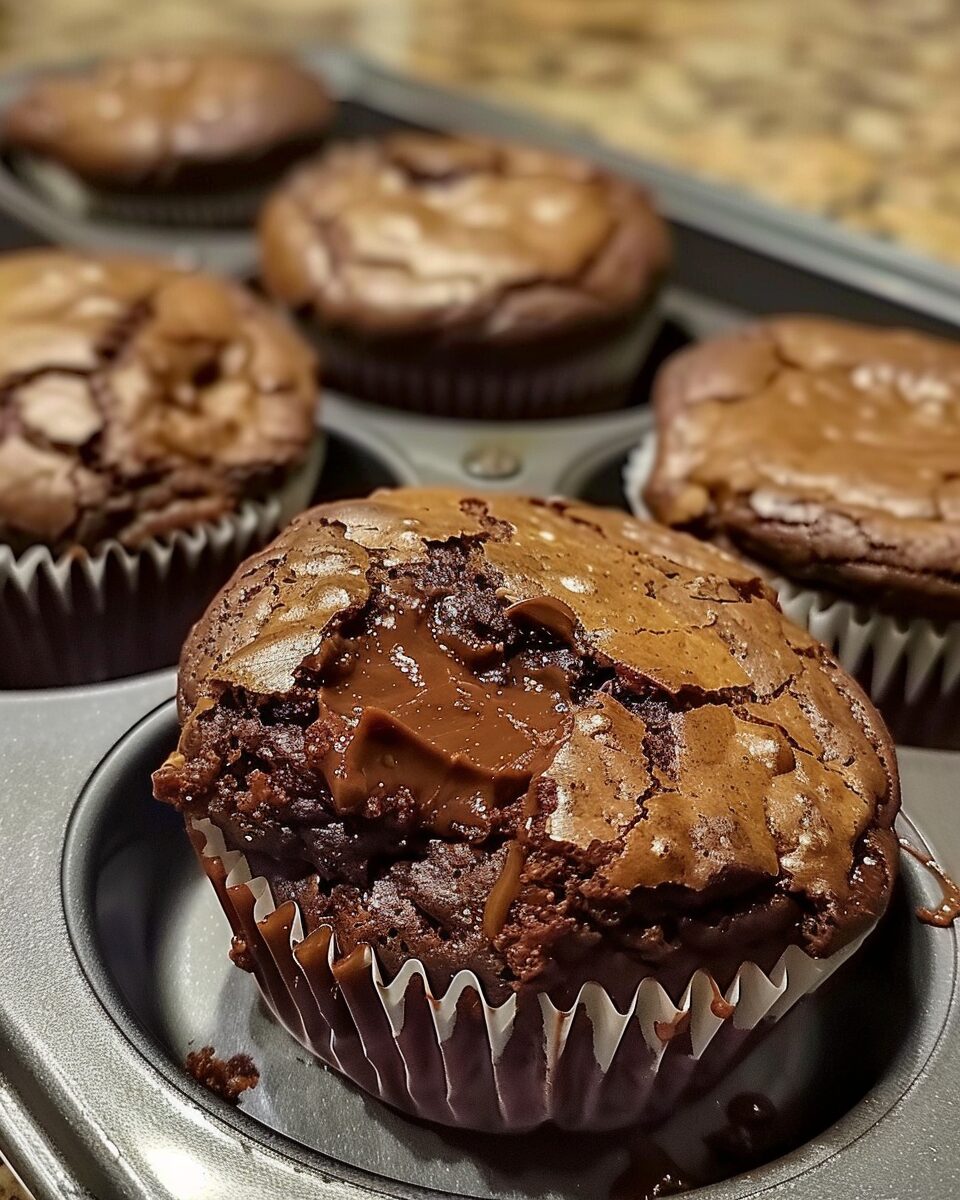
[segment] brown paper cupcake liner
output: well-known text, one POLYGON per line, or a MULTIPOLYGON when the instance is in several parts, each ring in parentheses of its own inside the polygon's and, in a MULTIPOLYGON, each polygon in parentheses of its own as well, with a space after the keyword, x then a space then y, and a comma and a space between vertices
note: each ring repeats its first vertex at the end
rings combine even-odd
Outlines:
POLYGON ((184 637, 211 597, 239 564, 309 502, 323 464, 324 442, 318 438, 306 461, 275 494, 263 500, 242 502, 234 514, 153 540, 138 550, 127 549, 114 539, 92 552, 77 551, 56 555, 46 546, 34 546, 17 556, 8 545, 0 548, 0 688, 33 688, 93 682, 175 664, 184 637))
POLYGON ((614 338, 599 336, 598 345, 587 350, 566 351, 560 341, 554 360, 529 366, 511 363, 498 368, 496 348, 491 348, 488 365, 450 363, 449 357, 440 362, 426 353, 414 362, 391 357, 379 349, 364 353, 342 339, 314 328, 309 330, 320 346, 326 377, 340 390, 389 406, 442 416, 470 419, 514 420, 555 418, 619 407, 627 403, 630 387, 662 325, 662 311, 654 301, 632 328, 614 338))
POLYGON ((857 950, 871 930, 826 959, 812 959, 796 946, 789 946, 769 973, 746 961, 723 994, 707 970, 696 970, 675 1002, 654 979, 642 981, 624 1012, 600 984, 586 983, 569 1009, 558 1009, 546 993, 518 992, 499 1005, 490 1005, 475 974, 461 970, 440 995, 433 992, 424 963, 412 959, 388 982, 369 946, 340 957, 332 930, 323 926, 306 936, 298 909, 291 900, 276 908, 267 880, 253 877, 243 854, 226 850, 221 831, 208 820, 196 820, 188 829, 199 859, 214 886, 235 935, 242 940, 263 995, 277 1018, 304 1047, 368 1092, 405 1113, 437 1123, 490 1132, 521 1132, 549 1122, 569 1130, 602 1130, 663 1121, 680 1101, 700 1097, 744 1051, 803 997, 813 992, 857 950))
POLYGON ((229 226, 234 227, 252 224, 270 189, 271 181, 264 181, 250 186, 226 189, 222 192, 200 195, 112 191, 91 186, 60 165, 32 155, 19 153, 13 162, 15 171, 22 181, 62 212, 86 219, 159 227, 198 228, 229 226))
MULTIPOLYGON (((910 705, 926 693, 944 697, 955 694, 960 684, 960 622, 936 622, 926 618, 909 619, 881 613, 825 590, 798 584, 757 563, 776 593, 784 613, 826 645, 849 673, 863 679, 873 701, 891 700, 893 687, 901 685, 905 702, 910 705)), ((652 470, 656 453, 656 437, 651 433, 634 450, 624 468, 624 490, 633 513, 649 519, 642 493, 652 470)))

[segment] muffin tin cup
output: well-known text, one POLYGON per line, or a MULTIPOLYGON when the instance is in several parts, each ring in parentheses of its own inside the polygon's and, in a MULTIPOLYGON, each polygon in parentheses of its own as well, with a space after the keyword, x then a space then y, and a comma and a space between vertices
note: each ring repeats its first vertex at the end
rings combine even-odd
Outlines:
POLYGON ((642 981, 625 1012, 599 983, 586 983, 569 1009, 558 1009, 546 993, 517 993, 498 1006, 488 1003, 476 974, 461 970, 441 995, 434 995, 424 963, 410 959, 388 983, 370 946, 340 957, 332 929, 326 925, 305 936, 299 912, 292 900, 277 907, 266 878, 253 876, 244 854, 226 849, 220 830, 206 819, 191 822, 188 831, 201 864, 212 882, 235 936, 241 939, 263 995, 273 1014, 305 1048, 368 1092, 405 1113, 434 1123, 485 1132, 522 1132, 550 1122, 563 1129, 592 1132, 661 1122, 681 1104, 698 1099, 800 999, 813 992, 856 952, 876 924, 828 958, 815 959, 790 945, 767 974, 750 961, 741 965, 725 994, 705 969, 694 971, 676 1003, 653 978, 642 981))
POLYGON ((595 347, 574 352, 566 351, 561 342, 552 361, 531 366, 512 366, 500 371, 492 368, 440 363, 426 355, 416 362, 394 359, 381 352, 362 353, 355 346, 310 324, 308 331, 320 348, 326 374, 343 392, 368 398, 380 404, 440 416, 497 420, 514 420, 561 417, 621 407, 627 402, 630 386, 663 324, 663 314, 658 302, 652 302, 630 329, 613 338, 600 336, 595 347))
POLYGON ((35 688, 98 681, 155 668, 176 661, 183 637, 208 600, 236 567, 278 529, 308 505, 323 464, 324 442, 318 437, 306 461, 275 494, 263 500, 243 502, 234 514, 153 540, 138 550, 130 550, 114 539, 92 553, 77 551, 56 555, 46 546, 35 546, 18 556, 7 546, 0 546, 0 644, 5 648, 0 665, 0 688, 35 688))
MULTIPOLYGON (((776 591, 785 614, 830 648, 844 668, 863 682, 873 701, 902 700, 907 706, 922 700, 939 699, 956 694, 960 683, 960 622, 935 622, 925 618, 907 619, 871 610, 866 606, 845 599, 829 591, 807 587, 779 575, 760 564, 754 564, 776 591)), ((643 501, 643 490, 652 470, 656 452, 656 436, 650 433, 640 442, 625 464, 623 480, 625 493, 635 516, 651 517, 643 501)))

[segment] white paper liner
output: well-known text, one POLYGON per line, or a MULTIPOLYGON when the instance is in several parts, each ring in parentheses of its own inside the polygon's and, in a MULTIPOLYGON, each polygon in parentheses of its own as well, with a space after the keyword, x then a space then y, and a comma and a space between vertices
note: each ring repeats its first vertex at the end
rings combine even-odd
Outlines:
POLYGON ((843 666, 852 674, 858 674, 870 655, 870 695, 877 700, 886 699, 894 682, 902 670, 904 699, 912 704, 931 686, 944 698, 954 692, 960 679, 960 621, 937 623, 925 618, 906 619, 879 613, 826 592, 801 587, 789 580, 773 574, 769 580, 776 590, 783 610, 792 620, 806 627, 819 640, 830 646, 843 666))
MULTIPOLYGON (((337 1032, 327 1025, 318 1039, 316 993, 295 952, 305 938, 298 910, 289 927, 286 962, 280 963, 272 948, 285 993, 279 997, 258 971, 257 979, 274 1014, 304 1046, 387 1102, 426 1119, 458 1125, 455 1106, 426 1102, 415 1085, 428 1067, 426 1058, 440 1056, 450 1101, 459 1059, 448 1055, 458 1024, 458 1004, 467 992, 481 1007, 493 1090, 487 1110, 501 1117, 473 1127, 506 1132, 554 1121, 569 1128, 614 1128, 634 1123, 657 1109, 655 1094, 604 1094, 603 1078, 624 1065, 621 1058, 639 1056, 647 1092, 654 1093, 665 1058, 675 1047, 665 1028, 689 1029, 689 1053, 683 1053, 680 1071, 685 1086, 701 1060, 709 1064, 710 1050, 723 1026, 744 1035, 781 1018, 802 998, 815 991, 858 950, 875 925, 826 959, 812 958, 795 945, 788 946, 771 971, 765 972, 751 962, 744 962, 723 994, 707 970, 696 970, 675 1002, 654 979, 644 979, 623 1012, 604 988, 594 982, 583 985, 570 1009, 558 1009, 546 993, 540 995, 543 1072, 532 1071, 537 1088, 530 1092, 529 1070, 523 1076, 522 1127, 511 1112, 510 1095, 518 1086, 510 1043, 517 1019, 517 994, 498 1005, 488 1003, 476 974, 461 970, 441 995, 433 994, 424 963, 410 959, 390 982, 385 982, 377 958, 369 946, 364 952, 363 973, 376 996, 405 1069, 406 1094, 384 1085, 383 1048, 363 1038, 370 1019, 349 995, 342 995, 340 1007, 356 1014, 356 1030, 375 1080, 358 1078, 346 1053, 337 1054, 337 1032), (591 1026, 592 1058, 599 1079, 571 1118, 568 1095, 558 1096, 554 1084, 561 1074, 573 1041, 575 1020, 582 1011, 591 1026), (408 999, 412 982, 420 981, 430 1022, 430 1056, 425 1055, 422 1039, 403 1045, 408 999), (713 1010, 721 996, 731 1008, 729 1016, 718 1016, 713 1010), (628 1036, 638 1028, 643 1041, 628 1036)), ((267 879, 253 876, 243 853, 227 850, 221 830, 207 818, 191 821, 204 858, 221 864, 225 877, 218 893, 230 917, 230 889, 246 888, 253 901, 252 916, 258 928, 277 911, 267 879)), ((325 963, 330 972, 339 956, 331 929, 325 963)), ((726 1037, 726 1055, 743 1047, 743 1038, 726 1037)), ((672 1055, 670 1071, 675 1090, 678 1054, 672 1055)), ((322 989, 328 1006, 336 985, 322 989)), ((484 1080, 471 1080, 471 1088, 481 1087, 484 1080)), ((723 1057, 711 1067, 723 1069, 723 1057)), ((420 1021, 425 1006, 416 1009, 420 1021)))
MULTIPOLYGON (((888 698, 895 681, 901 680, 904 700, 911 704, 931 688, 943 698, 953 693, 960 683, 960 622, 935 622, 927 618, 908 619, 871 610, 868 606, 844 599, 834 593, 793 582, 761 564, 754 564, 776 591, 784 614, 830 648, 847 672, 865 680, 871 698, 877 702, 888 698)), ((650 432, 631 453, 623 469, 623 488, 633 514, 650 520, 642 492, 653 469, 656 455, 656 435, 650 432)))
POLYGON ((322 467, 325 442, 318 436, 305 462, 276 493, 262 500, 242 502, 233 514, 152 540, 136 551, 112 539, 93 552, 56 554, 39 544, 17 556, 9 546, 0 545, 0 683, 0 687, 41 687, 92 682, 174 663, 187 628, 238 564, 309 503, 322 467))
MULTIPOLYGON (((379 403, 418 411, 465 418, 501 419, 550 418, 623 405, 628 397, 629 388, 662 326, 663 312, 655 299, 632 328, 617 338, 604 340, 601 332, 597 348, 564 355, 561 341, 555 364, 476 369, 465 366, 462 370, 439 365, 426 354, 422 365, 392 360, 382 354, 365 354, 307 325, 307 330, 319 344, 326 371, 340 389, 379 403)), ((496 348, 490 347, 491 364, 496 362, 496 348)))
POLYGON ((634 515, 642 519, 651 520, 652 516, 644 501, 643 492, 654 466, 656 455, 657 439, 654 432, 645 435, 639 443, 630 453, 623 467, 622 478, 624 493, 630 508, 634 515))

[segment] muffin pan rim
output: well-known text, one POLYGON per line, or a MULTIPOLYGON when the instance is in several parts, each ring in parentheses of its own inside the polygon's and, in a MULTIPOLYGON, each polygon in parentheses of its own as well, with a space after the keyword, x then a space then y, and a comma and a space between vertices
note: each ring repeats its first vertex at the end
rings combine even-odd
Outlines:
POLYGON ((577 492, 591 472, 644 435, 652 425, 653 415, 648 406, 637 405, 609 412, 545 420, 487 421, 432 416, 391 408, 324 388, 320 413, 320 425, 342 436, 353 438, 397 473, 399 485, 427 486, 446 484, 469 488, 543 494, 563 494, 576 500, 577 492), (474 452, 493 449, 503 450, 514 456, 518 469, 504 478, 474 476, 464 483, 464 461, 474 452), (591 434, 588 446, 583 445, 585 432, 591 434), (451 469, 451 462, 462 469, 451 469))
MULTIPOLYGON (((98 955, 95 922, 76 884, 89 869, 90 837, 99 813, 108 802, 109 779, 122 772, 125 758, 136 752, 137 743, 159 735, 154 730, 172 721, 172 701, 169 697, 137 720, 110 747, 87 778, 69 813, 60 861, 62 892, 68 942, 105 1018, 147 1069, 161 1076, 192 1104, 199 1104, 209 1116, 276 1153, 295 1160, 314 1172, 334 1171, 344 1182, 370 1195, 371 1182, 385 1185, 389 1194, 417 1200, 438 1194, 434 1189, 417 1187, 327 1158, 210 1096, 197 1084, 177 1071, 167 1051, 151 1032, 143 1029, 101 961, 92 974, 88 957, 98 955), (107 784, 107 789, 98 798, 97 789, 107 784), (159 1048, 163 1057, 159 1062, 153 1053, 159 1048)), ((924 1013, 924 1057, 917 1062, 917 1054, 901 1048, 877 1085, 821 1137, 754 1171, 691 1194, 715 1198, 745 1198, 763 1193, 779 1196, 779 1188, 807 1177, 849 1151, 854 1144, 882 1124, 928 1072, 952 1023, 959 1019, 956 1006, 958 939, 954 931, 928 930, 938 969, 949 954, 949 978, 937 974, 937 1015, 934 1027, 928 1029, 929 1013, 924 1013)), ((929 841, 908 816, 904 818, 911 840, 929 848, 929 841)), ((910 860, 904 865, 914 885, 924 869, 910 860)), ((907 751, 911 754, 951 757, 944 751, 907 751)))

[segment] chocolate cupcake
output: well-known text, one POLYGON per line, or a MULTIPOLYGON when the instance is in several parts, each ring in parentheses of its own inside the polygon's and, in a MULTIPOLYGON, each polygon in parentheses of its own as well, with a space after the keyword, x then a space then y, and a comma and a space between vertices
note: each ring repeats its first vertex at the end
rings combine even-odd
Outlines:
POLYGON ((332 119, 333 103, 320 80, 291 60, 265 52, 224 49, 165 51, 103 61, 81 71, 41 76, 6 110, 2 136, 18 171, 62 207, 89 215, 159 222, 214 222, 251 219, 263 197, 263 192, 293 161, 318 147, 332 119))
POLYGON ((564 502, 410 488, 310 510, 236 573, 191 634, 180 662, 180 744, 154 776, 155 795, 179 808, 234 930, 233 958, 253 973, 278 1017, 305 1046, 368 1090, 404 1111, 441 1123, 512 1132, 550 1121, 572 1128, 601 1128, 655 1120, 726 1068, 734 1056, 853 953, 884 912, 897 869, 898 772, 889 735, 864 695, 821 645, 783 617, 767 587, 745 565, 695 540, 617 513, 564 502))
POLYGON ((900 669, 909 695, 916 694, 940 669, 942 688, 950 691, 960 677, 960 397, 960 346, 927 335, 804 317, 771 320, 680 353, 663 369, 655 385, 658 451, 644 496, 657 519, 746 553, 772 575, 786 610, 834 647, 849 670, 870 669, 875 696, 880 697, 900 669))
POLYGON ((480 138, 401 133, 378 140, 338 145, 296 171, 268 202, 259 222, 263 284, 278 299, 311 319, 335 385, 377 402, 452 416, 510 418, 556 416, 621 404, 656 328, 655 297, 670 256, 667 230, 642 190, 581 160, 480 138))
POLYGON ((0 257, 0 639, 6 648, 0 678, 6 687, 86 680, 171 662, 187 627, 237 562, 308 501, 319 465, 313 417, 317 398, 313 353, 280 318, 240 286, 149 259, 100 257, 44 249, 0 257))

